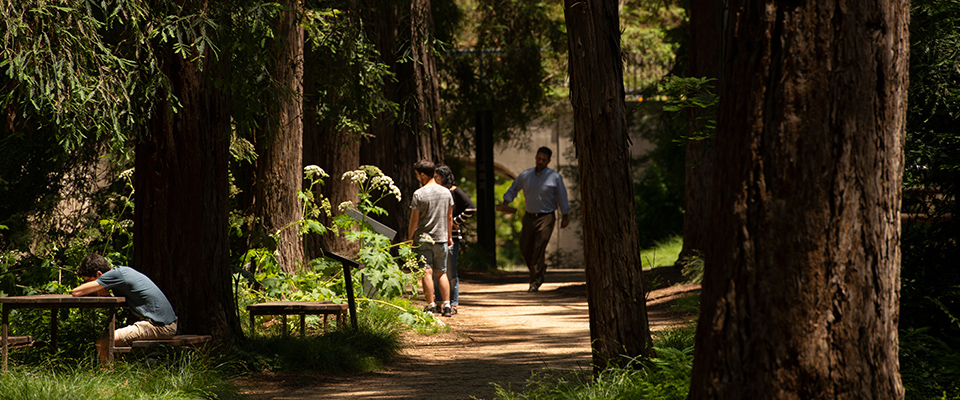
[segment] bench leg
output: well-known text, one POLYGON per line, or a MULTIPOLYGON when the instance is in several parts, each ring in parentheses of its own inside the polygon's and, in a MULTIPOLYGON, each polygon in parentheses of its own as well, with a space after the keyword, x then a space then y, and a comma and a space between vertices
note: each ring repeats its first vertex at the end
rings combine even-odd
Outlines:
POLYGON ((304 338, 305 336, 305 314, 300 314, 300 328, 301 338, 304 338))
POLYGON ((2 332, 2 352, 2 371, 5 373, 8 367, 8 337, 8 319, 9 309, 4 305, 2 312, 2 332))
POLYGON ((282 334, 283 336, 287 336, 288 335, 287 322, 287 317, 286 315, 282 315, 282 334))

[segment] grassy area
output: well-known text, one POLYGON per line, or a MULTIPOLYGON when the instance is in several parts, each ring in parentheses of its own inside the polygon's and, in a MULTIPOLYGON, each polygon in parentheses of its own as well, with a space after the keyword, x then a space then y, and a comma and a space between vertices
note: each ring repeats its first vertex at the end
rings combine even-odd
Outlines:
POLYGON ((0 400, 87 400, 108 399, 112 400, 143 399, 175 400, 184 399, 238 399, 242 398, 229 378, 210 366, 192 352, 172 360, 148 363, 118 363, 107 371, 95 366, 85 365, 67 367, 53 364, 31 367, 14 367, 5 374, 0 374, 0 400))
POLYGON ((686 398, 692 369, 694 336, 695 330, 693 325, 664 332, 654 339, 654 344, 657 349, 658 357, 647 360, 634 360, 632 365, 622 368, 608 368, 593 380, 589 377, 577 376, 571 379, 566 377, 546 376, 534 377, 523 391, 515 391, 497 385, 497 400, 539 400, 580 399, 584 400, 601 399, 654 399, 681 400, 686 398))
POLYGON ((675 264, 682 249, 683 245, 683 241, 681 236, 677 236, 659 243, 655 246, 647 249, 641 250, 641 260, 644 269, 648 269, 663 266, 670 266, 675 264))
MULTIPOLYGON (((72 358, 61 353, 37 362, 46 348, 28 348, 14 352, 9 373, 0 375, 0 400, 145 399, 242 399, 239 390, 233 383, 234 378, 253 371, 287 371, 326 374, 353 373, 376 370, 399 354, 402 344, 400 332, 408 326, 400 320, 409 319, 402 307, 368 305, 359 315, 360 328, 338 329, 321 335, 293 336, 262 335, 245 340, 224 354, 206 354, 194 351, 186 351, 174 354, 128 355, 108 368, 101 368, 90 357, 72 358)), ((77 341, 81 339, 65 337, 64 342, 77 341)), ((83 355, 93 350, 86 348, 83 355)))

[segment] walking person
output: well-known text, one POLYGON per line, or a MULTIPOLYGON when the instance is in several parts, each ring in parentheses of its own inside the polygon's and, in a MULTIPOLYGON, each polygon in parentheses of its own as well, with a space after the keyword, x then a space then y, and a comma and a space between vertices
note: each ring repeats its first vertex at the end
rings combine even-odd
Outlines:
MULTIPOLYGON (((452 314, 456 315, 459 302, 458 258, 463 237, 461 227, 464 221, 472 216, 477 211, 477 206, 463 190, 455 185, 455 178, 451 169, 445 165, 441 165, 436 168, 436 179, 439 184, 449 189, 454 201, 453 212, 453 222, 451 235, 453 242, 452 246, 448 247, 446 255, 446 273, 450 287, 450 301, 452 314)), ((438 287, 435 297, 440 296, 438 287)))
POLYGON ((530 281, 529 292, 537 292, 543 283, 546 269, 545 258, 545 250, 552 234, 556 219, 555 212, 559 209, 562 215, 560 227, 565 228, 569 222, 568 216, 570 209, 566 190, 561 175, 548 167, 553 152, 548 147, 539 147, 535 157, 535 166, 520 173, 504 195, 500 210, 511 210, 508 204, 514 200, 521 190, 524 194, 526 212, 522 219, 522 228, 519 243, 522 257, 530 272, 530 281))
POLYGON ((445 268, 446 249, 452 246, 453 198, 448 189, 438 184, 435 179, 436 165, 428 160, 420 160, 413 166, 421 187, 414 192, 411 203, 411 212, 407 240, 412 241, 425 273, 423 280, 423 289, 428 311, 436 314, 438 310, 435 295, 435 283, 439 289, 442 301, 442 315, 449 318, 452 314, 450 303, 450 290, 445 268))

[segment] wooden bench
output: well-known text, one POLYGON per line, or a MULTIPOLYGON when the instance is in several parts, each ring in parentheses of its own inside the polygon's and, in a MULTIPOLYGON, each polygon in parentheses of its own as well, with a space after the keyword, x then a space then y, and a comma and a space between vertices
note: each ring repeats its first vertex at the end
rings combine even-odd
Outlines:
POLYGON ((212 339, 211 335, 178 335, 167 339, 141 339, 132 341, 129 347, 115 347, 114 351, 120 353, 130 353, 135 350, 150 349, 160 347, 199 347, 212 339))
POLYGON ((30 347, 34 344, 32 336, 8 336, 7 341, 8 349, 16 349, 26 347, 30 347))
POLYGON ((287 335, 286 315, 300 315, 300 329, 301 337, 305 336, 305 315, 323 315, 323 323, 324 331, 328 331, 328 317, 333 314, 337 319, 337 323, 339 327, 344 326, 345 316, 349 309, 348 304, 335 304, 328 301, 275 301, 248 305, 247 307, 250 317, 251 334, 255 334, 255 316, 260 315, 282 315, 282 331, 283 335, 287 335))

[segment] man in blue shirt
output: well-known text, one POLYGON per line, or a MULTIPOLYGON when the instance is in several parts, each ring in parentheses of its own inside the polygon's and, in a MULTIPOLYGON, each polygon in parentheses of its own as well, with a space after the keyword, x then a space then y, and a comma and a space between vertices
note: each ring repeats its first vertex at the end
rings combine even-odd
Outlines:
MULTIPOLYGON (((87 282, 71 290, 71 294, 78 297, 92 294, 108 296, 111 289, 115 295, 125 297, 127 304, 140 320, 133 324, 115 331, 114 340, 119 345, 128 347, 130 341, 138 339, 160 339, 174 337, 177 331, 177 317, 167 298, 149 277, 130 267, 120 266, 112 268, 106 260, 98 254, 90 254, 82 262, 76 273, 87 282)), ((104 354, 105 346, 101 346, 101 358, 105 359, 104 354)))
POLYGON ((565 228, 569 223, 568 216, 570 208, 565 187, 561 175, 548 167, 553 152, 548 147, 539 147, 535 159, 535 166, 520 173, 504 195, 501 210, 510 209, 507 205, 514 200, 520 191, 524 192, 526 212, 522 219, 522 230, 519 244, 522 258, 530 271, 530 292, 537 292, 543 281, 546 268, 545 261, 545 250, 552 234, 556 219, 555 212, 558 208, 562 215, 561 228, 565 228))

